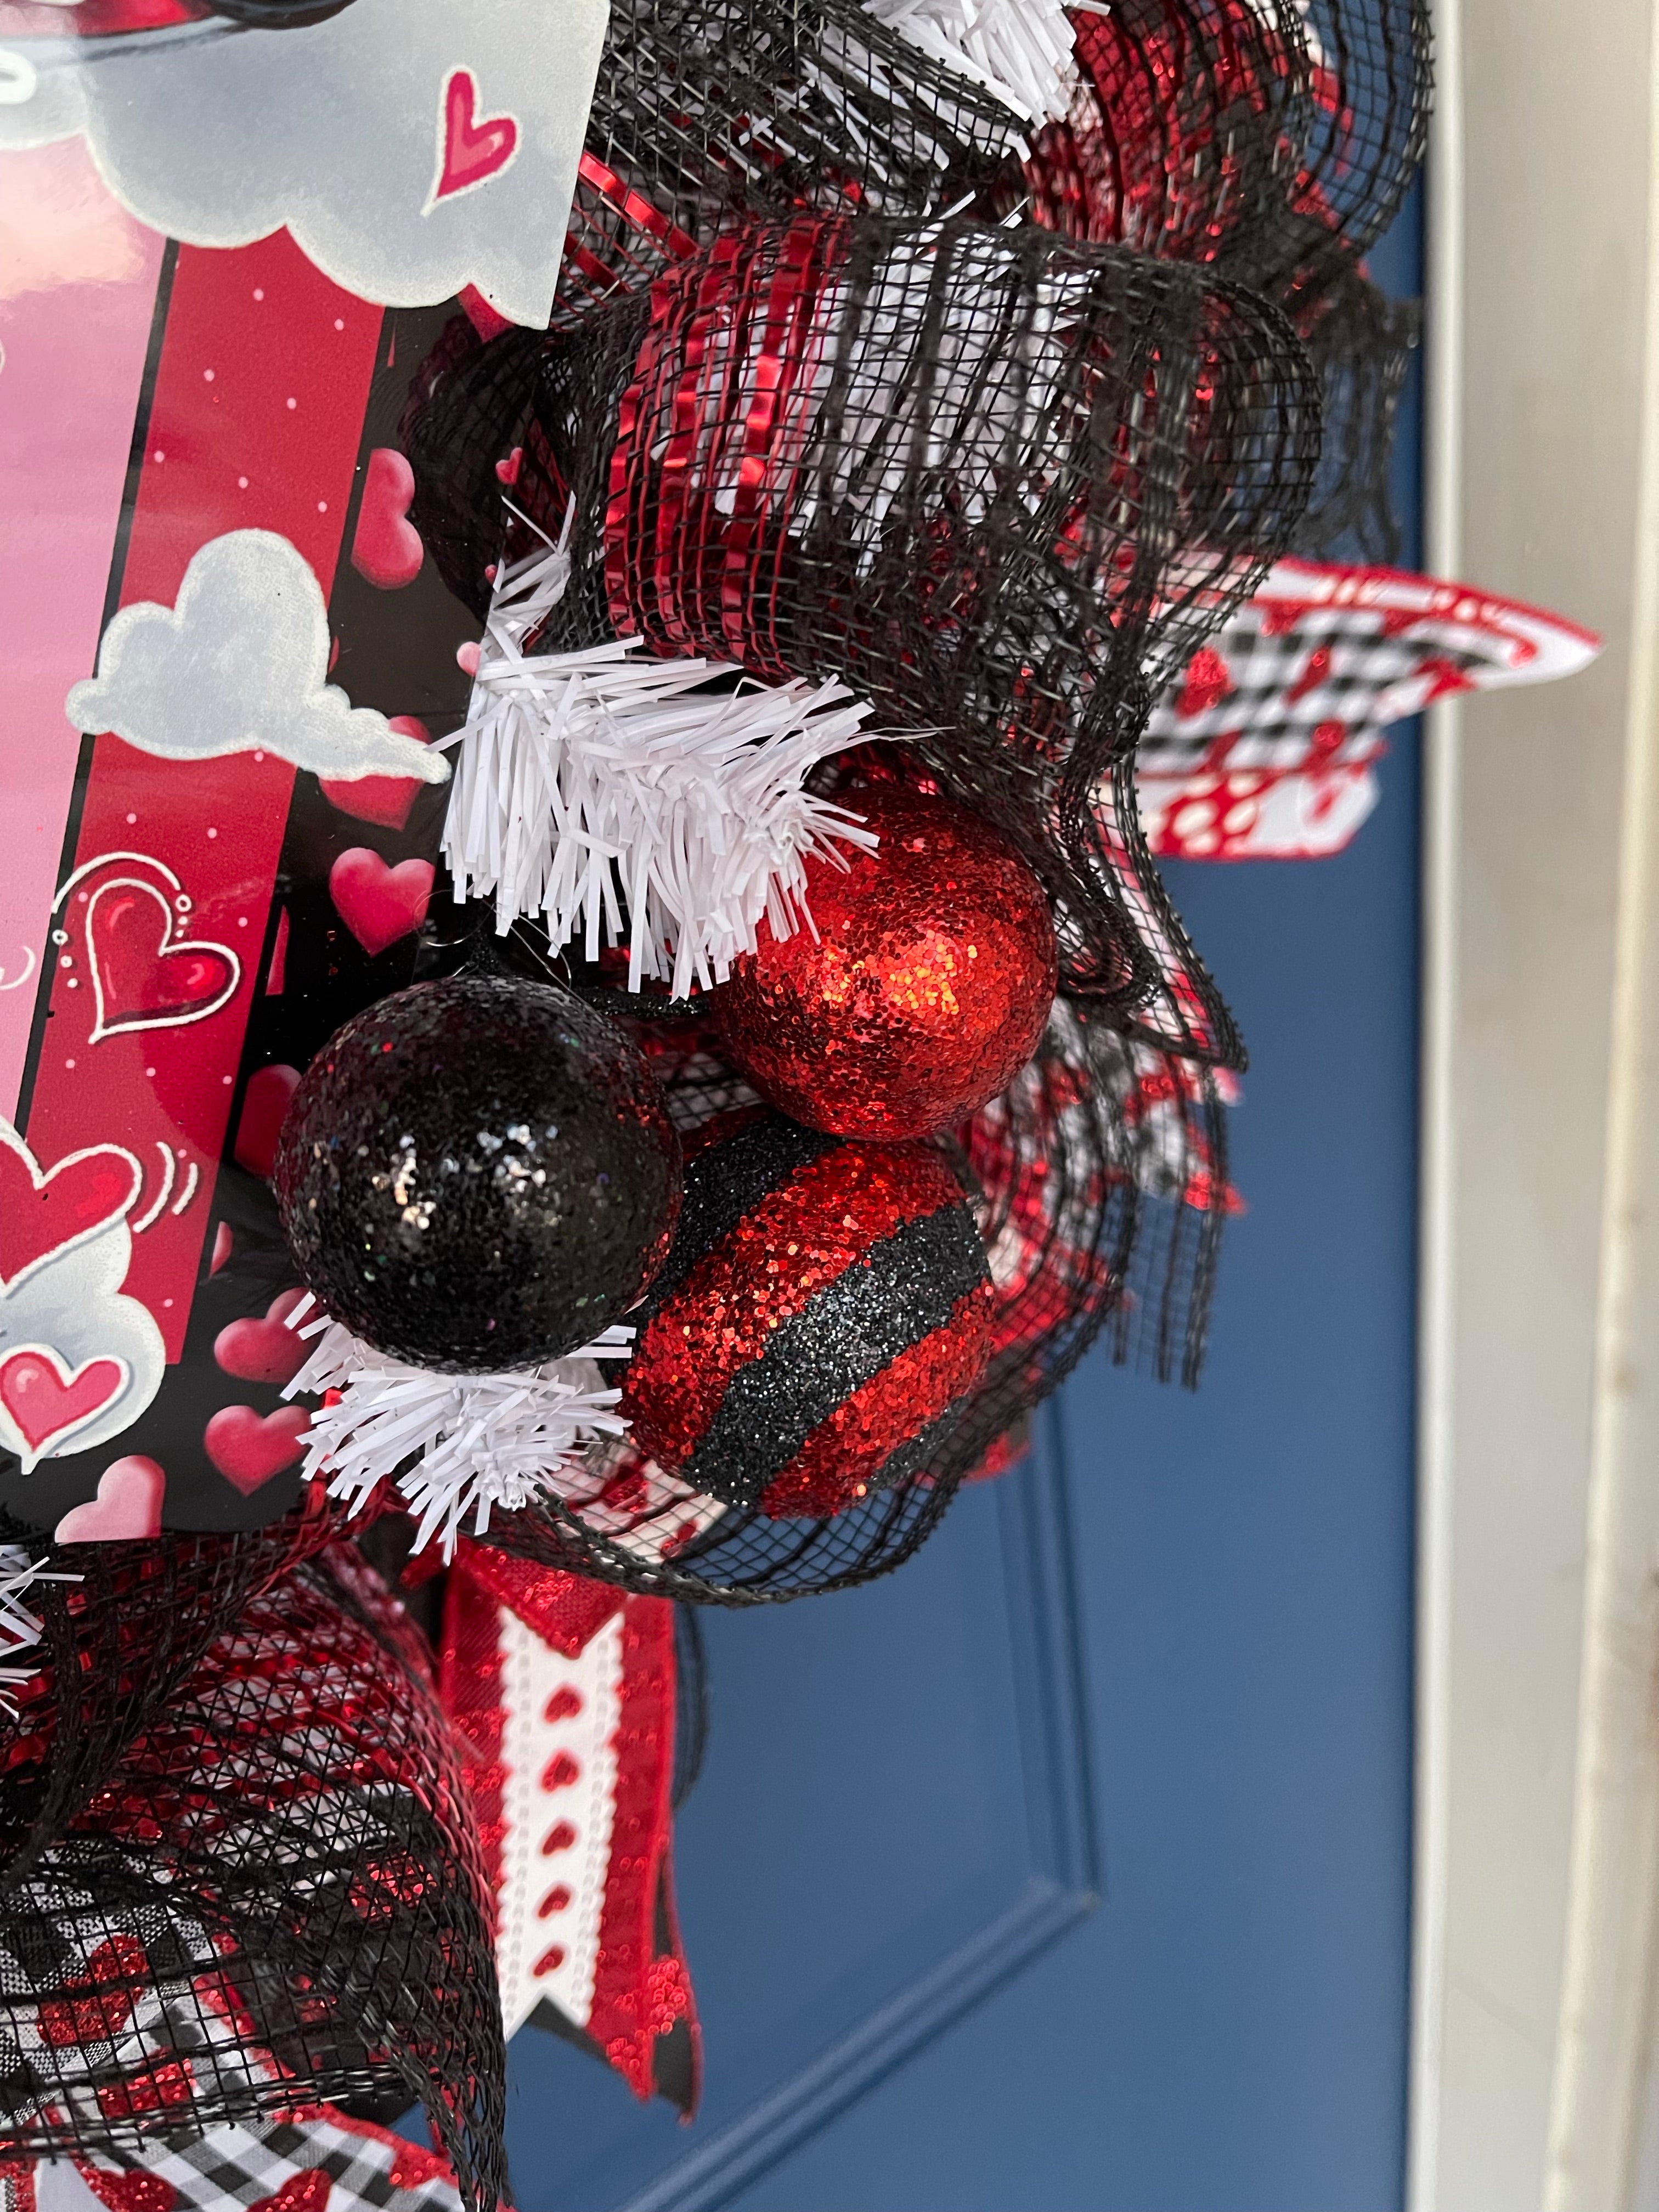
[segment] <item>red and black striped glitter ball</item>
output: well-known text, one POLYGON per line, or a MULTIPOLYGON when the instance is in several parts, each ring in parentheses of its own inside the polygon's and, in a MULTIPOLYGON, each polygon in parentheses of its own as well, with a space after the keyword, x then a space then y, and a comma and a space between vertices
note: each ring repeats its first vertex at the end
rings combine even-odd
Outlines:
POLYGON ((985 1250, 961 1188, 939 1154, 927 1146, 848 1143, 771 1115, 743 1122, 689 1158, 681 1230, 623 1381, 623 1405, 639 1448, 699 1490, 774 1517, 828 1517, 877 1492, 928 1473, 990 1358, 993 1293, 985 1250))

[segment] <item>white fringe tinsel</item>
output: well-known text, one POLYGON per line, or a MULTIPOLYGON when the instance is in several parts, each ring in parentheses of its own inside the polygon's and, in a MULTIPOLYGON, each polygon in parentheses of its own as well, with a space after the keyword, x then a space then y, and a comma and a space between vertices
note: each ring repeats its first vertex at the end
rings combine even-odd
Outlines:
POLYGON ((583 1486, 586 1450, 597 1439, 622 1437, 628 1424, 616 1411, 620 1391, 605 1388, 597 1362, 629 1358, 635 1330, 611 1328, 580 1352, 527 1370, 447 1376, 382 1356, 325 1316, 306 1321, 314 1304, 307 1295, 289 1319, 314 1349, 283 1393, 289 1398, 338 1393, 337 1402, 318 1408, 306 1437, 305 1479, 328 1477, 329 1494, 347 1498, 356 1513, 384 1480, 392 1477, 418 1527, 414 1549, 420 1552, 437 1533, 447 1562, 465 1521, 479 1536, 487 1531, 492 1509, 516 1510, 537 1498, 583 1486))
POLYGON ((736 671, 698 659, 661 660, 635 653, 632 640, 562 654, 526 655, 527 587, 557 595, 559 547, 504 572, 482 650, 466 726, 450 744, 459 748, 443 845, 458 900, 494 893, 501 934, 522 915, 544 917, 555 948, 580 935, 590 961, 605 944, 629 944, 629 988, 666 978, 676 997, 725 980, 738 954, 754 950, 762 918, 780 939, 811 922, 805 897, 806 859, 838 856, 837 842, 871 849, 878 841, 854 814, 804 789, 805 777, 818 763, 864 740, 866 708, 835 681, 708 694, 698 687, 736 671))
MULTIPOLYGON (((42 1621, 21 1602, 22 1595, 41 1581, 81 1581, 80 1575, 46 1574, 44 1561, 32 1561, 21 1546, 0 1545, 0 1662, 14 1661, 20 1654, 37 1649, 44 1634, 42 1621)), ((9 1692, 10 1686, 25 1685, 39 1672, 38 1662, 25 1666, 0 1663, 0 1711, 15 1719, 19 1708, 9 1692)))
POLYGON ((1073 28, 1061 0, 864 0, 867 10, 937 61, 975 80, 1034 125, 1063 117, 1068 107, 1074 76, 1073 28))

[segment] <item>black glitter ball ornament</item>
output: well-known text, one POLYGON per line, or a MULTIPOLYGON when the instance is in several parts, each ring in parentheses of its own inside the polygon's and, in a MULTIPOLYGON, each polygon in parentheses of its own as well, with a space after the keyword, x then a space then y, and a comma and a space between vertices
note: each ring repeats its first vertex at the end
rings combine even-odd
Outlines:
POLYGON ((926 1145, 845 1143, 771 1115, 746 1121, 689 1159, 684 1220, 622 1384, 635 1445, 696 1490, 776 1518, 831 1517, 872 1494, 929 1474, 948 1452, 951 1433, 990 1359, 994 1297, 986 1253, 962 1188, 939 1154, 926 1145))
POLYGON ((639 1302, 668 1254, 680 1212, 680 1148, 659 1087, 643 1057, 613 1024, 562 988, 501 975, 465 974, 392 994, 342 1027, 312 1063, 295 1092, 278 1145, 274 1185, 299 1273, 329 1314, 381 1352, 439 1371, 490 1371, 535 1364, 584 1346, 639 1302))

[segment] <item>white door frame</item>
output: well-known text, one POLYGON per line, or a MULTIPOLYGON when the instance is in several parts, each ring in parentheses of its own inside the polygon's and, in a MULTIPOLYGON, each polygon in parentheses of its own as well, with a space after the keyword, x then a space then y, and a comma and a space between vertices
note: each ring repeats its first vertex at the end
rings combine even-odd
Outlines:
POLYGON ((1650 2060, 1659 1844, 1659 369, 1654 0, 1439 0, 1440 106, 1431 171, 1429 557, 1431 567, 1559 610, 1605 633, 1602 662, 1573 684, 1442 707, 1430 732, 1425 786, 1417 1801, 1409 2203, 1413 2212, 1621 2212, 1659 2203, 1650 2060))

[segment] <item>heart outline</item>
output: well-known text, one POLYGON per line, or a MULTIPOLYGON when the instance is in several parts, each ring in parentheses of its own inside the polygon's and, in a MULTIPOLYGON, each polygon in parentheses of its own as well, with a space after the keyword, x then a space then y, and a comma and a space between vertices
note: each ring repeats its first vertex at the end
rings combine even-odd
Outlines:
POLYGON ((173 938, 173 908, 154 884, 137 878, 117 877, 100 884, 91 896, 83 921, 86 956, 93 985, 95 1016, 88 1042, 94 1044, 109 1037, 157 1029, 189 1025, 215 1016, 234 997, 241 981, 241 963, 233 948, 213 941, 173 938), (100 901, 110 892, 124 889, 138 891, 154 901, 161 912, 163 928, 156 960, 191 951, 220 955, 227 963, 229 981, 217 995, 199 1007, 130 1018, 106 1019, 106 991, 94 937, 94 916, 100 901))
POLYGON ((446 75, 439 101, 436 138, 436 157, 433 184, 422 215, 428 216, 440 205, 473 191, 506 172, 516 160, 524 137, 518 118, 507 110, 489 117, 480 116, 481 96, 477 81, 471 68, 458 65, 446 75), (470 147, 493 136, 497 139, 495 150, 469 173, 463 167, 470 147))
POLYGON ((11 1346, 0 1359, 0 1436, 20 1459, 22 1474, 28 1475, 42 1459, 58 1455, 64 1442, 105 1415, 131 1388, 133 1370, 129 1361, 114 1353, 94 1353, 74 1368, 53 1346, 32 1343, 11 1346), (5 1377, 24 1358, 45 1362, 66 1396, 94 1367, 106 1366, 117 1370, 117 1384, 94 1406, 54 1429, 41 1431, 34 1440, 25 1431, 4 1396, 5 1377))
POLYGON ((11 1151, 22 1163, 36 1194, 43 1193, 59 1175, 89 1158, 115 1156, 125 1161, 131 1172, 131 1186, 126 1199, 115 1209, 38 1254, 9 1278, 0 1273, 0 1295, 7 1295, 52 1260, 105 1232, 113 1223, 124 1219, 137 1201, 143 1185, 143 1170, 137 1157, 125 1146, 111 1143, 87 1146, 63 1157, 44 1173, 30 1147, 11 1123, 0 1116, 0 1144, 11 1151))

